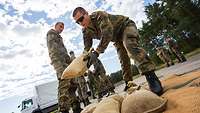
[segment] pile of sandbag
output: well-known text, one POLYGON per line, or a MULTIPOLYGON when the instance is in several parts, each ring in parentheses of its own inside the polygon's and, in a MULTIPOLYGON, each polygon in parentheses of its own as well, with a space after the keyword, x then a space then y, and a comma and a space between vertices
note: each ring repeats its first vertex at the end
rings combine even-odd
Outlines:
POLYGON ((104 98, 98 103, 94 103, 89 105, 83 109, 81 113, 120 113, 121 108, 121 104, 123 100, 123 97, 117 94, 104 98))
POLYGON ((122 103, 121 112, 122 113, 160 113, 165 110, 166 106, 167 100, 158 96, 150 91, 143 89, 139 90, 137 90, 131 94, 126 96, 123 101, 122 103))
POLYGON ((182 75, 181 76, 177 75, 172 75, 168 78, 164 80, 162 80, 162 84, 164 87, 164 91, 166 91, 170 89, 176 89, 181 88, 188 85, 189 84, 200 78, 200 71, 195 71, 197 72, 193 72, 182 75))
POLYGON ((166 106, 167 100, 160 97, 149 91, 144 89, 139 89, 141 90, 137 90, 130 94, 125 96, 121 96, 117 94, 113 95, 103 99, 103 100, 98 103, 87 106, 81 113, 159 113, 165 110, 166 106))
POLYGON ((195 71, 197 72, 193 72, 180 76, 174 75, 163 81, 162 82, 166 91, 162 96, 168 99, 166 111, 163 113, 200 113, 200 75, 200 71, 195 71))
POLYGON ((131 93, 125 96, 121 96, 116 94, 103 99, 100 103, 98 103, 92 104, 86 107, 81 113, 200 113, 200 71, 195 71, 197 72, 194 72, 179 76, 177 75, 173 75, 170 77, 162 81, 162 84, 165 90, 164 94, 160 97, 149 91, 145 89, 132 88, 130 89, 131 93))
POLYGON ((163 96, 168 99, 166 111, 163 113, 200 113, 200 88, 198 87, 183 87, 185 88, 176 89, 166 92, 163 96))

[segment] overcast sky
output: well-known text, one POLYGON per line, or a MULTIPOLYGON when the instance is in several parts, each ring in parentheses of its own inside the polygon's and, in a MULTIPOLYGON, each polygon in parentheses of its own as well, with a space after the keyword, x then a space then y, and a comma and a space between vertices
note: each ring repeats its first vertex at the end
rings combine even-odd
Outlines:
MULTIPOLYGON (((46 43, 46 34, 48 30, 52 28, 56 21, 63 21, 65 24, 65 29, 62 34, 61 34, 64 40, 64 43, 68 51, 73 50, 77 56, 81 53, 83 49, 83 45, 81 29, 78 25, 76 25, 72 19, 71 14, 74 8, 78 6, 82 6, 90 12, 98 10, 103 10, 107 11, 112 14, 122 14, 129 17, 134 20, 140 29, 142 25, 142 21, 146 21, 146 16, 144 12, 144 7, 147 3, 151 3, 155 0, 122 0, 124 1, 118 0, 0 0, 0 68, 0 102, 6 102, 5 99, 21 96, 32 95, 32 90, 35 85, 54 80, 56 80, 55 72, 53 68, 50 64, 50 60, 48 54, 46 43)), ((120 69, 120 65, 118 59, 115 49, 111 42, 106 51, 100 57, 105 67, 108 74, 118 71, 120 69)), ((10 109, 8 111, 0 109, 0 113, 11 113, 10 109)), ((94 47, 96 47, 98 41, 95 41, 94 47)))

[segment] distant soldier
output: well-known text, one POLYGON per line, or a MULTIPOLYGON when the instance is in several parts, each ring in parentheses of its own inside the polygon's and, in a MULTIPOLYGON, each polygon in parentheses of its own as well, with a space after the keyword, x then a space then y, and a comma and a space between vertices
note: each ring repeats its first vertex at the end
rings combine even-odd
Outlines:
POLYGON ((70 106, 71 108, 72 106, 73 113, 80 113, 82 109, 80 108, 80 104, 77 98, 75 93, 77 86, 77 85, 73 79, 61 79, 61 76, 66 67, 71 63, 71 61, 66 48, 65 48, 62 37, 60 35, 64 28, 64 23, 62 22, 57 22, 55 25, 55 29, 52 29, 48 31, 47 36, 47 44, 50 60, 51 58, 51 63, 56 71, 58 82, 59 80, 58 87, 58 111, 62 113, 69 113, 70 106))
POLYGON ((102 88, 102 81, 100 77, 99 76, 95 76, 97 75, 95 74, 93 70, 93 72, 89 70, 88 72, 88 76, 89 82, 88 82, 90 86, 91 90, 91 92, 93 95, 97 95, 98 101, 100 101, 103 96, 102 93, 104 90, 100 89, 102 88))
POLYGON ((134 60, 135 60, 136 64, 142 75, 145 75, 147 81, 150 89, 151 89, 151 91, 159 95, 161 95, 163 90, 160 80, 159 80, 154 71, 155 71, 155 66, 152 61, 149 57, 144 49, 140 47, 139 42, 139 34, 136 26, 134 21, 133 21, 128 17, 121 15, 116 15, 110 14, 104 11, 98 11, 94 12, 89 15, 87 11, 83 8, 82 7, 78 7, 74 9, 73 14, 73 18, 76 22, 78 24, 83 27, 83 29, 82 34, 83 32, 84 51, 89 51, 92 46, 93 42, 93 39, 101 40, 100 41, 97 47, 94 51, 89 54, 90 58, 88 61, 88 66, 92 65, 92 64, 97 57, 105 51, 108 46, 110 42, 113 42, 118 54, 120 60, 123 76, 124 79, 126 84, 124 90, 125 90, 129 89, 128 82, 133 80, 132 76, 130 58, 134 60))
POLYGON ((91 95, 93 99, 97 98, 95 96, 96 95, 96 89, 98 88, 96 86, 99 81, 97 82, 96 78, 94 77, 94 74, 92 73, 92 71, 88 70, 87 76, 88 76, 88 80, 87 82, 91 93, 91 95), (97 82, 97 83, 96 82, 97 82))
POLYGON ((169 37, 165 37, 165 41, 169 47, 171 53, 173 53, 178 60, 179 62, 183 62, 187 60, 186 59, 184 55, 183 56, 183 52, 182 54, 181 52, 176 41, 173 39, 169 37))
POLYGON ((162 46, 158 46, 157 48, 156 46, 157 55, 167 66, 168 67, 172 65, 174 65, 173 61, 170 57, 168 50, 162 46))
MULTIPOLYGON (((87 93, 88 89, 86 80, 85 80, 84 76, 80 76, 80 77, 75 78, 78 84, 78 94, 79 98, 84 104, 84 106, 86 106, 90 104, 90 102, 88 98, 89 96, 87 93)), ((74 52, 72 51, 70 51, 70 55, 72 61, 73 60, 76 58, 74 52)))
POLYGON ((82 101, 84 105, 85 106, 89 105, 91 103, 88 98, 89 96, 87 92, 88 90, 87 83, 84 77, 85 76, 82 76, 78 77, 78 85, 79 83, 78 90, 79 94, 82 101))
POLYGON ((94 72, 93 70, 94 76, 96 76, 100 78, 100 82, 102 79, 102 82, 101 81, 98 87, 99 91, 100 94, 98 95, 100 99, 103 95, 100 93, 104 93, 104 91, 108 91, 108 93, 113 94, 115 93, 114 89, 114 85, 112 83, 106 75, 106 72, 104 67, 102 63, 99 59, 96 59, 96 60, 93 65, 94 67, 94 72), (106 87, 104 88, 106 90, 103 90, 103 88, 100 87, 104 85, 100 84, 103 83, 106 87))

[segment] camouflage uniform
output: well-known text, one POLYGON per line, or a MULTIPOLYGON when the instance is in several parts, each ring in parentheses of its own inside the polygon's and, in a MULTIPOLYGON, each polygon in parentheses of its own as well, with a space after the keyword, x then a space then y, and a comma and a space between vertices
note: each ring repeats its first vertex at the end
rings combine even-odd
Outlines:
MULTIPOLYGON (((109 79, 107 75, 106 77, 106 72, 104 67, 102 63, 98 58, 93 65, 94 65, 94 73, 93 71, 94 75, 95 76, 100 78, 99 82, 100 80, 100 83, 98 87, 98 89, 99 93, 108 92, 108 93, 110 92, 114 93, 114 86, 110 80, 109 79)), ((100 96, 104 96, 102 95, 100 94, 100 96)))
POLYGON ((80 105, 76 96, 75 93, 77 86, 73 79, 67 79, 61 80, 61 77, 62 73, 65 69, 70 63, 71 61, 66 49, 64 46, 62 37, 54 30, 52 29, 48 31, 47 36, 47 44, 48 48, 49 56, 51 60, 51 63, 56 71, 58 82, 59 80, 58 89, 58 108, 60 112, 64 112, 69 110, 71 105, 73 110, 81 107, 80 106, 80 105))
POLYGON ((130 58, 134 59, 136 64, 143 75, 146 71, 147 72, 155 70, 155 66, 149 58, 146 53, 145 50, 140 47, 138 43, 139 37, 138 31, 134 22, 127 17, 120 15, 112 15, 107 13, 103 11, 96 11, 98 12, 94 12, 90 15, 91 21, 88 27, 84 29, 83 30, 83 36, 85 48, 84 47, 85 51, 87 51, 91 48, 92 44, 92 39, 97 39, 101 41, 97 47, 97 51, 103 53, 104 51, 107 47, 110 41, 114 42, 114 46, 116 47, 117 51, 120 61, 122 69, 124 81, 130 81, 132 80, 131 67, 130 58))
MULTIPOLYGON (((77 81, 78 79, 79 88, 80 88, 78 92, 79 92, 80 98, 84 103, 85 107, 86 105, 85 106, 86 102, 85 104, 86 99, 87 101, 90 101, 88 100, 87 100, 88 98, 89 97, 87 93, 88 89, 86 80, 85 80, 84 76, 82 76, 78 77, 77 81)), ((88 104, 90 103, 87 103, 87 105, 88 104)))
POLYGON ((173 65, 174 64, 172 59, 170 57, 168 50, 161 46, 160 47, 156 47, 157 53, 157 54, 162 61, 168 66, 173 65))
POLYGON ((91 91, 91 93, 94 99, 95 97, 96 99, 95 95, 97 95, 98 99, 99 102, 103 96, 103 94, 105 91, 106 90, 104 86, 104 82, 103 81, 101 77, 100 79, 100 77, 95 75, 93 72, 89 72, 88 75, 89 82, 89 86, 91 91))
POLYGON ((173 53, 178 60, 179 62, 183 62, 187 60, 186 59, 185 57, 181 52, 178 46, 178 45, 175 40, 171 39, 173 38, 166 37, 165 40, 167 44, 169 47, 171 53, 173 53))
POLYGON ((96 90, 94 89, 97 89, 96 85, 98 82, 96 84, 96 80, 94 74, 89 70, 87 74, 88 78, 88 85, 91 92, 92 97, 95 98, 96 90))
POLYGON ((92 93, 98 96, 98 98, 99 98, 103 97, 101 95, 101 84, 100 77, 95 75, 93 72, 89 72, 88 74, 89 84, 91 88, 92 88, 94 89, 90 91, 94 92, 92 93))

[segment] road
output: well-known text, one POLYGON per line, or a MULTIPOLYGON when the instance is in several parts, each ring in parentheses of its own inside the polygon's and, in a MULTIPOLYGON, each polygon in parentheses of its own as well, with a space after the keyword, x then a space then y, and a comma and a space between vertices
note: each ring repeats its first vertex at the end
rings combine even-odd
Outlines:
MULTIPOLYGON (((168 67, 163 68, 159 70, 158 70, 155 72, 159 78, 160 79, 164 79, 168 77, 170 75, 175 74, 179 75, 183 74, 197 70, 200 70, 200 54, 196 54, 198 55, 195 55, 187 59, 187 61, 182 63, 176 63, 175 65, 168 67)), ((136 84, 142 84, 146 82, 146 80, 144 76, 141 76, 133 80, 136 84)), ((116 92, 121 93, 123 92, 123 88, 125 87, 124 85, 126 84, 120 84, 122 85, 118 85, 115 89, 116 92)))

